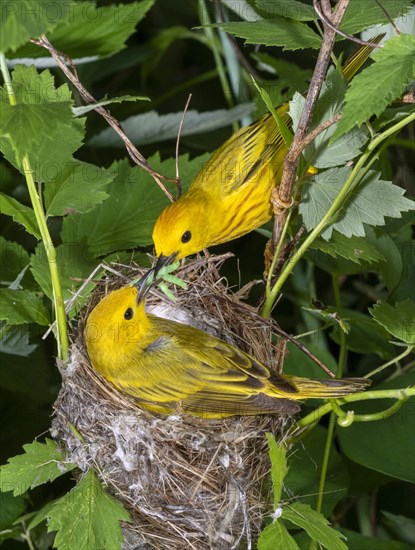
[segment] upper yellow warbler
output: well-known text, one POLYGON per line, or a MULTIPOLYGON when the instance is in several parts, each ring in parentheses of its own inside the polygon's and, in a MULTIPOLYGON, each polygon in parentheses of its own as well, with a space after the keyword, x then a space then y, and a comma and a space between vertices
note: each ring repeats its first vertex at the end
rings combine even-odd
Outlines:
POLYGON ((87 320, 85 336, 88 354, 93 367, 122 392, 135 398, 139 406, 157 413, 167 414, 181 412, 206 418, 220 418, 236 415, 252 415, 296 412, 300 408, 294 401, 309 398, 335 398, 362 390, 371 383, 365 379, 339 379, 315 380, 277 374, 251 356, 229 344, 195 328, 147 314, 135 287, 126 287, 109 293, 93 310, 87 320))
MULTIPOLYGON (((272 115, 268 112, 250 125, 239 130, 224 143, 211 157, 198 174, 185 195, 165 209, 156 221, 153 233, 153 239, 157 256, 180 259, 208 247, 229 241, 247 233, 267 222, 272 217, 272 208, 270 200, 271 190, 280 182, 283 162, 287 152, 287 147, 272 115)), ((358 50, 346 63, 343 70, 345 76, 349 81, 370 54, 373 48, 366 46, 358 50)), ((278 114, 287 126, 291 125, 287 102, 277 109, 278 114)), ((383 35, 373 38, 374 43, 378 42, 383 35)))

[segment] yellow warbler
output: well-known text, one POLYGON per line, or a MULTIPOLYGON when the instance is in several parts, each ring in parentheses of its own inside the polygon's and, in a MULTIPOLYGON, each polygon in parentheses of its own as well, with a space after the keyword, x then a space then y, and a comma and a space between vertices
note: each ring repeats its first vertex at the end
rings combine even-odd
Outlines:
MULTIPOLYGON (((230 241, 255 229, 271 219, 272 209, 270 198, 271 190, 280 182, 283 162, 287 152, 287 147, 272 115, 268 112, 250 125, 239 130, 233 135, 214 153, 195 178, 186 194, 165 209, 157 219, 153 232, 153 239, 157 256, 166 260, 179 259, 202 250, 207 247, 230 241)), ((349 81, 370 54, 373 48, 366 46, 358 50, 346 63, 343 69, 344 75, 349 81)), ((292 126, 287 103, 277 108, 277 113, 287 126, 292 126)), ((375 44, 383 35, 371 39, 375 44)))
POLYGON ((134 287, 125 287, 110 293, 95 307, 87 319, 85 336, 88 354, 92 365, 106 379, 124 393, 134 397, 140 407, 162 414, 181 412, 206 418, 220 418, 236 415, 253 415, 297 412, 300 408, 295 401, 310 398, 335 398, 362 390, 371 383, 364 379, 342 379, 314 380, 277 374, 251 356, 229 344, 195 328, 146 313, 144 304, 134 287))

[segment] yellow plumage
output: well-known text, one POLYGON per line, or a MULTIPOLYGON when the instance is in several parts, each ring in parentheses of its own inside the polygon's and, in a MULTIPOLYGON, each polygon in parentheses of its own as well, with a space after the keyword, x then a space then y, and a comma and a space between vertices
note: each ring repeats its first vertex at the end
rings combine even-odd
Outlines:
POLYGON ((297 412, 299 408, 296 401, 309 398, 332 398, 363 390, 371 382, 364 379, 314 380, 277 374, 252 357, 233 346, 195 328, 145 313, 144 302, 139 301, 136 287, 126 287, 110 293, 94 308, 87 320, 85 336, 88 354, 92 365, 105 378, 122 392, 135 398, 139 406, 157 413, 166 414, 181 412, 206 418, 220 418, 236 415, 253 415, 297 412))
MULTIPOLYGON (((271 219, 272 211, 270 196, 272 189, 280 182, 283 164, 287 149, 281 134, 272 115, 267 113, 248 126, 241 129, 228 139, 211 157, 198 174, 185 195, 165 209, 157 219, 153 232, 153 239, 157 256, 174 257, 179 259, 200 251, 207 247, 230 241, 255 229, 271 219)), ((373 50, 367 46, 362 48, 348 60, 343 69, 344 75, 349 81, 373 50)), ((288 112, 288 104, 284 104, 276 110, 288 127, 292 126, 288 112)), ((373 39, 374 44, 380 40, 380 36, 373 39)))

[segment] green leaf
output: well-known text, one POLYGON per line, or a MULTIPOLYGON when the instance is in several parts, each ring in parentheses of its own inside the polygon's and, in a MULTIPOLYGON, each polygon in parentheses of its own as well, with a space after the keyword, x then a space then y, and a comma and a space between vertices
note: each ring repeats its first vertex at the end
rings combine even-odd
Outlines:
MULTIPOLYGON (((337 217, 335 222, 324 231, 321 237, 329 241, 334 229, 347 237, 357 236, 362 238, 365 234, 365 224, 373 226, 385 225, 385 217, 401 218, 401 212, 415 209, 414 203, 405 197, 403 189, 389 182, 379 179, 379 174, 374 171, 368 171, 356 190, 352 193, 337 217)), ((299 209, 308 230, 310 231, 316 226, 335 200, 350 173, 350 168, 343 167, 330 169, 315 175, 304 187, 303 198, 300 204, 299 209)))
POLYGON ((109 184, 114 178, 114 173, 101 167, 91 164, 74 160, 69 163, 52 178, 46 183, 44 193, 45 203, 47 211, 47 216, 61 216, 78 212, 87 212, 91 210, 98 204, 102 203, 108 196, 106 190, 109 184))
POLYGON ((322 546, 330 550, 348 550, 347 545, 342 541, 346 538, 340 532, 329 526, 328 520, 321 514, 313 509, 308 505, 300 503, 294 503, 284 508, 282 518, 305 530, 312 540, 316 541, 322 546))
MULTIPOLYGON (((336 166, 340 166, 353 159, 361 153, 361 148, 368 140, 366 129, 355 129, 349 132, 334 143, 330 143, 330 139, 336 130, 336 125, 333 125, 326 130, 322 132, 315 138, 311 144, 306 147, 303 153, 304 157, 309 164, 321 169, 336 166)), ((341 104, 340 98, 336 101, 324 94, 317 105, 314 115, 314 123, 310 126, 310 131, 339 112, 341 104)), ((297 125, 306 100, 302 95, 297 93, 290 103, 290 113, 293 119, 295 129, 297 125)), ((338 74, 335 70, 330 74, 338 74)), ((330 90, 331 95, 334 90, 330 90)))
POLYGON ((415 344, 415 301, 408 299, 405 301, 398 302, 393 306, 385 302, 378 301, 369 311, 376 321, 380 324, 390 333, 397 338, 409 344, 415 344))
POLYGON ((23 325, 17 326, 7 325, 4 321, 0 321, 0 352, 11 355, 15 355, 25 357, 29 356, 36 348, 38 344, 29 344, 29 333, 27 329, 27 325, 23 325))
POLYGON ((387 511, 382 510, 381 513, 383 517, 382 523, 386 525, 389 533, 398 538, 405 541, 413 547, 415 544, 415 535, 414 522, 413 518, 406 517, 401 515, 393 514, 387 511))
POLYGON ((260 536, 258 542, 258 550, 299 550, 299 547, 292 536, 288 532, 284 524, 281 520, 277 519, 265 527, 260 536))
POLYGON ((81 116, 87 113, 93 111, 97 107, 102 107, 110 104, 127 102, 144 101, 150 101, 150 98, 142 96, 137 96, 125 95, 109 99, 105 99, 96 103, 72 108, 73 116, 81 116))
POLYGON ((345 96, 345 106, 342 118, 332 138, 333 141, 352 129, 356 124, 359 126, 373 115, 379 115, 390 103, 401 95, 415 75, 415 36, 401 34, 390 39, 385 43, 383 48, 376 52, 372 57, 375 63, 366 69, 354 78, 345 96))
POLYGON ((26 508, 25 500, 23 496, 15 497, 9 493, 2 493, 0 496, 0 544, 5 540, 16 537, 20 529, 14 523, 24 512, 26 508))
MULTIPOLYGON (((110 168, 117 173, 115 180, 108 187, 109 198, 86 214, 75 214, 64 219, 62 233, 63 241, 69 243, 78 243, 78 246, 87 246, 88 254, 94 257, 102 256, 114 251, 124 250, 133 247, 149 245, 152 241, 151 236, 155 220, 163 208, 169 204, 168 200, 149 174, 136 166, 132 168, 125 159, 115 164, 110 168)), ((184 190, 186 190, 207 158, 208 154, 188 161, 188 155, 184 155, 179 158, 180 171, 184 190)), ((161 162, 159 156, 155 155, 148 160, 152 167, 160 173, 172 176, 175 172, 175 159, 169 159, 161 162)))
POLYGON ((42 325, 48 325, 50 321, 50 316, 48 311, 35 293, 25 290, 0 289, 0 320, 4 320, 13 325, 16 325, 33 322, 42 325))
POLYGON ((40 240, 40 235, 33 209, 20 203, 15 199, 0 192, 0 211, 1 213, 12 217, 14 221, 23 225, 28 232, 40 240))
MULTIPOLYGON (((289 465, 289 470, 284 482, 285 497, 291 500, 294 498, 302 503, 315 507, 316 500, 319 490, 320 472, 318 466, 322 464, 325 444, 327 436, 327 430, 321 426, 317 426, 304 440, 297 444, 290 450, 289 465)), ((323 514, 328 517, 339 501, 346 496, 350 482, 350 476, 344 459, 334 446, 330 452, 323 504, 323 514)), ((284 519, 284 513, 281 519, 284 519)))
MULTIPOLYGON (((367 467, 383 473, 389 476, 414 483, 415 479, 415 471, 412 458, 415 454, 415 440, 413 436, 415 430, 414 399, 412 396, 402 407, 399 412, 385 419, 373 422, 361 422, 352 424, 349 428, 339 430, 339 437, 341 446, 346 455, 352 460, 367 467)), ((381 411, 391 406, 394 401, 390 399, 376 400, 354 403, 352 407, 344 406, 344 409, 352 408, 356 414, 369 414, 381 411)), ((377 385, 376 390, 406 388, 415 384, 415 372, 413 371, 377 385)))
POLYGON ((274 505, 278 506, 281 496, 283 481, 288 471, 286 456, 286 450, 283 444, 278 445, 274 437, 271 433, 266 433, 269 449, 269 455, 271 462, 271 472, 273 491, 274 505))
MULTIPOLYGON (((316 251, 312 256, 314 260, 316 255, 327 254, 334 258, 341 257, 349 260, 358 265, 365 262, 370 263, 384 261, 384 258, 381 253, 371 242, 367 240, 367 236, 363 237, 347 237, 336 231, 333 231, 330 241, 319 238, 313 243, 313 247, 316 251)), ((358 269, 361 270, 360 266, 358 269)))
POLYGON ((8 463, 0 467, 1 479, 1 492, 13 491, 14 496, 20 495, 27 491, 47 482, 53 480, 76 467, 76 464, 65 463, 65 458, 55 442, 50 439, 46 438, 44 444, 36 441, 23 446, 25 453, 8 459, 8 463))
POLYGON ((277 17, 270 20, 261 20, 250 22, 234 22, 215 25, 221 29, 245 40, 247 44, 263 44, 269 46, 281 46, 284 50, 293 50, 309 48, 318 49, 321 45, 321 39, 311 28, 304 24, 293 20, 282 17, 277 17))
POLYGON ((413 4, 412 0, 382 0, 381 4, 377 3, 372 0, 360 0, 350 2, 340 26, 340 29, 349 34, 354 34, 372 25, 383 23, 389 23, 389 19, 395 19, 404 14, 412 8, 413 4))
POLYGON ((49 34, 50 31, 59 24, 61 20, 67 17, 74 6, 74 2, 68 1, 62 2, 57 10, 57 6, 52 7, 49 0, 9 0, 0 4, 1 29, 0 38, 0 51, 5 52, 10 51, 15 51, 18 47, 22 45, 30 38, 35 38, 44 33, 49 34))
POLYGON ((70 91, 66 84, 55 89, 54 79, 48 70, 38 74, 35 68, 17 65, 12 74, 12 85, 15 92, 17 104, 13 106, 9 104, 6 90, 1 88, 0 99, 2 103, 2 123, 0 128, 1 142, 1 147, 6 158, 21 171, 21 158, 27 153, 35 181, 44 181, 49 179, 49 173, 55 175, 61 168, 64 162, 72 159, 72 153, 81 146, 84 135, 84 127, 85 119, 74 119, 71 111, 72 103, 70 91))
POLYGON ((84 550, 109 549, 113 550, 120 549, 123 538, 119 521, 130 521, 129 515, 121 503, 105 492, 93 471, 89 470, 76 487, 56 502, 49 512, 48 531, 57 531, 54 546, 60 550, 84 550))
MULTIPOLYGON (((388 288, 392 291, 388 299, 389 302, 402 301, 409 297, 413 300, 415 300, 415 286, 413 283, 415 279, 415 263, 413 259, 415 256, 415 242, 407 240, 396 245, 397 250, 396 254, 399 258, 401 267, 400 271, 393 280, 392 284, 388 284, 388 288)), ((394 266, 388 263, 388 268, 394 272, 394 266)))
MULTIPOLYGON (((180 123, 183 117, 183 112, 160 115, 155 110, 146 113, 130 117, 121 122, 123 129, 135 145, 143 145, 170 139, 176 139, 180 123)), ((252 114, 255 109, 254 103, 247 103, 238 105, 228 110, 223 109, 201 113, 194 110, 187 111, 182 128, 181 137, 207 132, 230 125, 235 121, 252 114)), ((88 144, 95 147, 124 147, 123 142, 112 128, 107 128, 89 140, 88 144)))
MULTIPOLYGON (((303 351, 291 342, 287 342, 287 348, 288 354, 285 359, 284 364, 284 373, 307 378, 327 378, 327 376, 323 371, 312 359, 305 355, 303 351)), ((338 366, 336 360, 324 345, 324 336, 320 333, 315 333, 313 343, 303 342, 306 348, 320 360, 335 374, 338 366)), ((315 317, 321 319, 325 323, 337 324, 340 320, 339 314, 326 314, 325 319, 323 316, 324 312, 319 316, 320 311, 304 307, 302 309, 310 313, 315 317)))
POLYGON ((264 12, 272 17, 279 16, 297 21, 311 21, 317 19, 318 17, 312 6, 304 4, 303 2, 296 0, 255 0, 256 8, 264 12))
MULTIPOLYGON (((70 299, 79 287, 97 266, 99 262, 88 254, 88 249, 86 244, 81 242, 65 243, 56 247, 56 252, 64 300, 70 299)), ((44 246, 40 242, 31 258, 31 271, 35 279, 46 295, 52 300, 53 298, 53 291, 50 274, 49 266, 44 246)), ((85 303, 89 295, 95 286, 93 281, 85 287, 79 299, 78 308, 85 303)), ((96 277, 100 276, 96 273, 96 277)))
MULTIPOLYGON (((126 40, 132 35, 138 22, 142 20, 154 3, 154 0, 144 0, 127 4, 120 3, 101 7, 97 7, 94 1, 76 2, 75 5, 70 5, 70 15, 55 28, 52 32, 48 33, 48 38, 55 48, 64 52, 72 58, 90 56, 108 56, 120 51, 125 47, 126 40)), ((45 56, 45 50, 30 44, 18 50, 15 57, 29 57, 33 58, 45 56)))
MULTIPOLYGON (((30 261, 28 252, 20 245, 18 243, 6 240, 4 237, 0 236, 0 253, 1 275, 1 284, 8 286, 12 283, 21 272, 28 265, 30 261)), ((1 201, 3 200, 0 196, 1 201)))
MULTIPOLYGON (((350 328, 347 339, 347 346, 349 350, 359 353, 366 354, 375 354, 385 359, 390 359, 394 354, 395 349, 393 345, 388 342, 388 335, 386 331, 368 315, 350 309, 344 308, 342 311, 343 318, 349 324, 350 328)), ((336 327, 330 335, 336 343, 340 344, 340 336, 339 329, 336 327)))
POLYGON ((384 539, 372 537, 364 536, 361 534, 341 527, 339 530, 347 539, 348 545, 351 550, 409 550, 413 549, 413 546, 404 543, 396 540, 384 539))

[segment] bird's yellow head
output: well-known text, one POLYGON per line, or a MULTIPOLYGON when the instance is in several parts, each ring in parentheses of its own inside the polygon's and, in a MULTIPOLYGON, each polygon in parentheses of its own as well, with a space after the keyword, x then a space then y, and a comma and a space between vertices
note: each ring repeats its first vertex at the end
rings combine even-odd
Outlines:
POLYGON ((129 354, 141 346, 145 346, 146 337, 152 324, 145 311, 143 301, 138 301, 138 293, 136 287, 126 287, 111 292, 100 301, 90 314, 87 320, 85 332, 85 338, 88 354, 95 369, 105 376, 111 374, 115 369, 120 368, 124 361, 129 359, 129 354))
POLYGON ((207 242, 208 234, 208 215, 206 211, 208 207, 208 203, 201 198, 190 197, 186 195, 170 205, 162 212, 156 221, 153 232, 153 240, 157 257, 163 256, 168 257, 175 255, 175 259, 178 260, 202 250, 213 243, 207 242))

